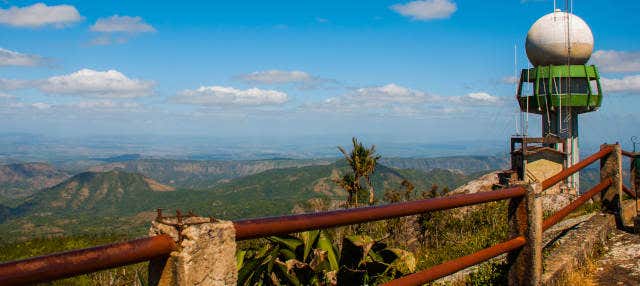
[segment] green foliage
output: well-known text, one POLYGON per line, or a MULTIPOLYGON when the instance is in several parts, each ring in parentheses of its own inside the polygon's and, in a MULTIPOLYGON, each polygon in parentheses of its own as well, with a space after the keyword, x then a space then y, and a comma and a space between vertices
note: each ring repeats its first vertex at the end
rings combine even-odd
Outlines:
POLYGON ((506 262, 488 262, 480 265, 476 272, 471 273, 466 284, 469 285, 479 286, 482 285, 508 285, 508 273, 509 267, 506 262))
POLYGON ((267 243, 237 252, 238 285, 322 285, 354 285, 377 284, 394 279, 402 275, 415 271, 416 261, 412 253, 398 248, 389 248, 386 244, 363 235, 355 235, 347 236, 343 239, 341 252, 332 244, 329 232, 316 230, 301 233, 296 236, 291 235, 271 237, 267 239, 267 243))
POLYGON ((339 185, 343 187, 349 194, 349 198, 347 201, 347 206, 353 206, 357 207, 359 202, 358 197, 359 192, 364 189, 361 184, 360 180, 364 179, 369 189, 369 197, 368 201, 369 205, 373 205, 375 202, 375 191, 371 181, 371 177, 375 170, 377 165, 377 163, 381 156, 377 155, 375 149, 375 145, 373 145, 369 148, 366 147, 353 136, 352 140, 353 148, 349 153, 343 148, 339 146, 338 148, 344 157, 351 169, 351 173, 345 175, 337 181, 339 185), (352 200, 353 196, 356 200, 352 200))
POLYGON ((339 268, 337 250, 332 244, 329 235, 326 231, 315 230, 301 233, 297 236, 288 235, 269 237, 267 243, 257 248, 237 251, 238 285, 324 285, 333 284, 339 268))
POLYGON ((329 165, 331 161, 320 159, 283 159, 257 160, 182 160, 160 159, 142 159, 103 165, 93 168, 101 171, 118 170, 133 173, 138 173, 154 179, 164 184, 170 184, 178 188, 199 189, 208 189, 216 187, 226 180, 253 175, 267 170, 299 167, 315 165, 329 165))
POLYGON ((427 267, 439 264, 445 261, 460 257, 480 250, 504 241, 508 238, 507 201, 499 201, 476 206, 467 213, 460 213, 458 209, 428 213, 429 217, 422 220, 424 231, 424 245, 422 266, 427 267))
POLYGON ((343 238, 342 249, 340 259, 340 269, 338 273, 338 280, 341 285, 375 285, 389 281, 415 271, 416 267, 416 260, 412 253, 402 249, 396 248, 390 248, 384 243, 377 241, 366 235, 354 235, 343 238))

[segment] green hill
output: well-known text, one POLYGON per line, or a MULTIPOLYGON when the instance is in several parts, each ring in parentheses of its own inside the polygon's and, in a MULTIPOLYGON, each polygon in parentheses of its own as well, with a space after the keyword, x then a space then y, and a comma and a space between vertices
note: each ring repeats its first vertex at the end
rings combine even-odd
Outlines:
MULTIPOLYGON (((10 210, 10 217, 0 225, 0 239, 11 240, 24 237, 39 237, 49 235, 103 233, 124 233, 131 236, 145 235, 149 222, 155 217, 155 208, 164 208, 167 212, 179 209, 184 211, 192 210, 198 214, 223 219, 234 219, 289 214, 295 206, 314 198, 326 198, 330 200, 344 201, 346 195, 332 180, 348 169, 343 160, 329 165, 320 165, 269 170, 256 174, 234 179, 210 189, 199 190, 173 189, 139 174, 118 171, 81 173, 53 187, 45 189, 31 197, 24 204, 10 210)), ((471 179, 462 173, 439 169, 429 172, 396 169, 379 165, 372 179, 379 200, 386 189, 399 188, 402 180, 407 179, 416 185, 416 191, 428 190, 432 184, 454 188, 471 179)))
POLYGON ((500 169, 505 169, 509 168, 510 160, 508 156, 451 156, 447 157, 425 158, 397 158, 392 157, 388 158, 382 158, 379 162, 387 166, 404 169, 414 169, 426 171, 430 171, 436 169, 444 169, 461 171, 467 174, 492 171, 500 169))
POLYGON ((14 199, 19 199, 27 197, 33 194, 38 190, 56 185, 69 177, 69 174, 44 163, 15 163, 17 164, 0 165, 0 204, 4 200, 6 201, 14 199))
POLYGON ((285 159, 263 160, 229 161, 212 161, 184 160, 156 159, 141 159, 119 162, 115 162, 91 167, 88 171, 103 172, 113 170, 119 170, 134 173, 139 173, 156 180, 162 183, 182 188, 210 188, 221 182, 230 179, 259 173, 271 169, 297 167, 315 165, 327 165, 332 162, 325 160, 303 160, 285 159))

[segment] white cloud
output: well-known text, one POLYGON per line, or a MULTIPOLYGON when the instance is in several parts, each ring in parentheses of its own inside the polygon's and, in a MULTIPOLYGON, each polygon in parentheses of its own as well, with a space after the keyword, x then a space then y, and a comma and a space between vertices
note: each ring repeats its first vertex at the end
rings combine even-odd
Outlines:
POLYGON ((194 90, 184 90, 179 95, 174 98, 177 102, 188 104, 213 106, 217 105, 224 106, 234 105, 239 106, 277 105, 282 104, 288 101, 288 96, 286 93, 274 90, 266 90, 255 88, 242 90, 231 87, 215 86, 202 86, 194 90))
POLYGON ((34 55, 25 54, 5 49, 0 48, 0 66, 36 66, 44 64, 46 60, 40 56, 34 55))
POLYGON ((95 38, 90 41, 90 44, 95 45, 102 45, 119 44, 123 44, 127 42, 128 41, 128 37, 112 37, 108 35, 103 35, 95 38))
POLYGON ((39 83, 38 87, 41 91, 52 94, 59 94, 109 98, 130 98, 150 95, 153 90, 154 83, 150 81, 145 81, 137 79, 130 79, 120 72, 115 70, 101 71, 97 71, 89 69, 84 69, 65 75, 51 77, 39 83))
POLYGON ((501 83, 506 84, 511 84, 511 85, 515 84, 519 82, 519 78, 515 76, 506 76, 508 77, 503 77, 500 81, 501 83))
POLYGON ((264 71, 258 71, 246 74, 239 75, 234 78, 247 83, 259 85, 261 84, 266 85, 276 85, 291 84, 300 89, 330 88, 332 88, 339 84, 336 80, 318 77, 310 74, 306 72, 294 70, 290 71, 286 70, 266 70, 264 71))
POLYGON ((38 3, 33 5, 24 7, 16 7, 14 6, 7 9, 0 9, 0 24, 4 24, 17 27, 39 27, 48 25, 52 25, 56 27, 63 27, 82 20, 82 17, 76 8, 70 5, 62 5, 48 6, 43 3, 38 3))
POLYGON ((116 32, 131 33, 138 33, 155 32, 156 30, 154 27, 144 21, 141 17, 137 16, 135 17, 114 15, 107 18, 99 18, 94 25, 90 26, 90 30, 95 32, 112 33, 116 32))
POLYGON ((13 99, 16 98, 12 95, 6 93, 0 92, 0 99, 13 99))
POLYGON ((601 78, 601 82, 603 89, 605 93, 611 92, 612 93, 617 93, 640 92, 640 75, 633 75, 629 76, 626 76, 620 79, 601 78))
POLYGON ((617 51, 613 50, 599 50, 592 54, 591 61, 592 64, 597 65, 600 70, 604 72, 636 72, 640 71, 640 52, 617 51))
POLYGON ((6 79, 0 78, 0 90, 13 90, 25 88, 29 86, 29 81, 10 79, 6 79))
POLYGON ((302 110, 307 110, 324 112, 361 113, 406 116, 440 116, 463 112, 475 107, 484 107, 500 105, 505 102, 502 98, 483 92, 470 93, 463 96, 442 96, 434 95, 418 90, 412 89, 392 83, 383 86, 360 88, 348 93, 339 96, 331 97, 319 103, 309 103, 302 106, 302 110))
POLYGON ((428 20, 449 18, 457 9, 456 3, 450 0, 419 0, 406 3, 407 4, 396 4, 389 7, 396 12, 404 16, 409 17, 415 20, 428 20))
POLYGON ((303 105, 303 108, 317 111, 330 112, 358 112, 384 114, 414 114, 419 112, 425 103, 438 101, 438 97, 430 95, 421 91, 411 89, 392 83, 383 86, 360 88, 346 94, 329 98, 320 103, 303 105))
POLYGON ((374 104, 395 103, 419 103, 428 101, 429 99, 433 99, 435 98, 421 91, 411 89, 391 83, 384 86, 363 88, 357 89, 352 98, 369 104, 374 103, 374 104))
POLYGON ((258 71, 247 74, 241 75, 238 77, 242 80, 250 83, 269 84, 301 83, 314 81, 316 78, 305 72, 299 71, 268 70, 266 71, 258 71))
POLYGON ((133 102, 122 102, 110 100, 92 100, 90 101, 83 101, 71 104, 70 107, 81 109, 98 110, 115 110, 132 109, 139 108, 140 104, 133 102))
POLYGON ((487 105, 494 105, 502 103, 502 98, 498 97, 485 92, 473 92, 475 93, 470 93, 466 95, 458 97, 452 97, 450 100, 453 102, 470 105, 476 106, 487 105))
POLYGON ((37 102, 35 103, 31 103, 30 106, 37 109, 42 110, 48 109, 52 107, 51 105, 46 103, 41 102, 37 102))

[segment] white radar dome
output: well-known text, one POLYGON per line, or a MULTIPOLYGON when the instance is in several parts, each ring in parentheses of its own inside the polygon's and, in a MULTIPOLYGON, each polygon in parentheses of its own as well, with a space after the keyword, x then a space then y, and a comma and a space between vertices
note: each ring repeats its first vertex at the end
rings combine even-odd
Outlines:
POLYGON ((526 52, 530 61, 534 66, 555 65, 565 65, 568 63, 578 65, 586 64, 591 56, 594 45, 594 40, 592 32, 586 22, 576 15, 556 10, 556 12, 545 15, 536 21, 532 26, 528 32, 526 40, 526 52))

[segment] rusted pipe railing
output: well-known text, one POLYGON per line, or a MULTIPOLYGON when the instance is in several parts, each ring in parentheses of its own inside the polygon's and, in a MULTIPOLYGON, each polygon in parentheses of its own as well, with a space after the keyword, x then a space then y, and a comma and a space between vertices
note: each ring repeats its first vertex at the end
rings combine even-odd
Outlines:
POLYGON ((543 191, 565 179, 584 168, 612 152, 614 150, 613 147, 605 147, 599 151, 570 167, 549 178, 545 180, 541 183, 543 191))
POLYGON ((419 214, 431 211, 443 210, 489 202, 524 196, 526 190, 520 186, 508 189, 471 194, 465 194, 386 205, 332 211, 326 212, 254 219, 250 219, 234 221, 236 232, 236 240, 243 240, 324 228, 341 226, 419 214))
MULTIPOLYGON (((383 285, 391 286, 400 285, 421 285, 449 275, 464 269, 488 260, 505 253, 516 250, 525 245, 526 241, 523 236, 519 236, 510 240, 479 251, 472 254, 448 261, 430 268, 389 282, 383 285)), ((581 196, 576 200, 551 216, 543 222, 543 231, 554 225, 587 201, 596 194, 610 186, 613 182, 610 177, 581 196)))
MULTIPOLYGON (((470 194, 466 194, 379 206, 286 216, 233 221, 236 232, 236 240, 242 240, 303 231, 361 223, 419 214, 431 211, 443 210, 524 196, 526 191, 522 186, 502 190, 470 194)), ((171 237, 163 235, 124 242, 60 253, 0 264, 0 285, 19 285, 54 280, 140 262, 167 255, 177 248, 171 237)), ((394 280, 384 285, 419 285, 445 276, 505 253, 518 249, 526 244, 525 238, 520 236, 472 254, 440 264, 429 269, 394 280)), ((567 206, 542 222, 544 231, 561 220, 596 194, 612 185, 612 179, 608 178, 567 206)), ((542 182, 542 188, 546 189, 563 180, 613 151, 613 147, 606 147, 569 168, 542 182)), ((624 151, 624 156, 636 156, 634 154, 624 151)), ((627 187, 622 186, 626 193, 631 194, 627 187)))
POLYGON ((622 155, 632 158, 633 158, 638 156, 638 153, 636 153, 628 151, 622 150, 622 155))
POLYGON ((518 249, 525 245, 527 240, 522 236, 517 237, 507 241, 479 251, 472 254, 448 261, 425 270, 411 274, 389 282, 382 285, 389 286, 414 285, 421 285, 446 276, 498 256, 518 249))
POLYGON ((630 189, 628 187, 624 185, 622 185, 622 188, 625 193, 631 197, 631 198, 636 199, 636 194, 630 189))
POLYGON ((594 196, 610 186, 613 182, 612 178, 607 178, 597 185, 560 210, 555 213, 543 221, 543 225, 542 227, 543 231, 547 229, 556 224, 564 218, 569 214, 582 205, 594 196))
POLYGON ((149 260, 167 255, 177 248, 172 238, 166 235, 156 236, 91 248, 59 253, 0 264, 0 285, 22 285, 59 279, 93 272, 105 269, 127 265, 149 260))

